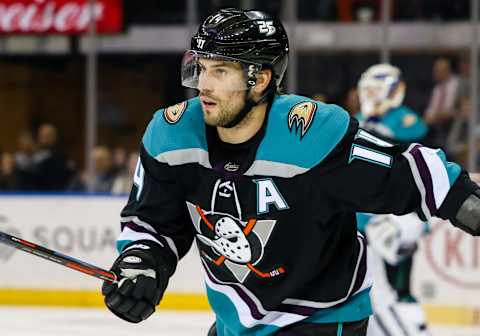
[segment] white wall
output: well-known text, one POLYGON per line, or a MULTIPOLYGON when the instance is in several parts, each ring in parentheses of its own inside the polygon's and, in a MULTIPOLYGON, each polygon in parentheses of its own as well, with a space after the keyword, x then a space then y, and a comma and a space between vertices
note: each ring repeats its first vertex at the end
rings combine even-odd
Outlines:
POLYGON ((480 239, 473 237, 454 227, 447 221, 437 219, 432 222, 430 234, 423 239, 415 259, 413 274, 413 283, 414 291, 423 303, 430 303, 446 305, 474 305, 478 307, 480 300, 480 239))
MULTIPOLYGON (((0 230, 106 269, 110 267, 117 254, 115 245, 120 229, 119 214, 126 201, 125 197, 89 196, 0 196, 0 230)), ((0 244, 0 288, 80 289, 98 289, 101 285, 101 281, 19 250, 0 244)), ((169 291, 175 292, 204 293, 203 276, 195 245, 190 252, 180 263, 176 273, 169 284, 169 291)))

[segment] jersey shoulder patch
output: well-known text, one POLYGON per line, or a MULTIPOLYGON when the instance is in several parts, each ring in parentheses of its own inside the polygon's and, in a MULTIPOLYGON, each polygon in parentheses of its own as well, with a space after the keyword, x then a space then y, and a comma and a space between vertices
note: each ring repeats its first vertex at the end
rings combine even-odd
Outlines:
POLYGON ((185 101, 156 111, 145 132, 142 141, 146 150, 152 157, 157 158, 161 155, 169 152, 173 155, 179 151, 184 150, 206 150, 205 126, 203 120, 203 114, 198 97, 185 101))
POLYGON ((163 114, 165 119, 168 123, 173 124, 177 123, 183 115, 188 106, 188 101, 185 101, 171 106, 164 109, 163 114))
POLYGON ((301 101, 303 102, 297 103, 290 108, 288 116, 288 126, 291 131, 300 132, 301 139, 305 135, 313 121, 317 107, 317 103, 310 101, 301 101))
POLYGON ((299 168, 298 172, 309 170, 318 164, 331 152, 344 136, 349 124, 350 118, 347 112, 337 105, 321 103, 306 97, 295 95, 280 95, 275 98, 269 114, 266 134, 258 150, 256 160, 270 162, 274 164, 281 164, 299 168))

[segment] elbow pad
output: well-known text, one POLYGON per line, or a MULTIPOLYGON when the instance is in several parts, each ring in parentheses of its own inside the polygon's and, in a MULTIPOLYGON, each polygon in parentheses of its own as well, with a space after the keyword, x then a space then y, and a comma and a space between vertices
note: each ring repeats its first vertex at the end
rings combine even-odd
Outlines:
POLYGON ((455 217, 455 221, 452 221, 454 225, 472 235, 476 236, 480 235, 480 191, 476 189, 476 191, 466 198, 460 207, 455 217))

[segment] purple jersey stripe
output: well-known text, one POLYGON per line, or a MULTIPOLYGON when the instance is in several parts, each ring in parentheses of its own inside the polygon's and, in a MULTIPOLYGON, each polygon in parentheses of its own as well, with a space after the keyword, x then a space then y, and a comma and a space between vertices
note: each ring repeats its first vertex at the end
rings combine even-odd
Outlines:
MULTIPOLYGON (((253 301, 243 289, 241 289, 239 285, 231 283, 230 283, 226 286, 228 286, 235 290, 235 291, 240 297, 247 305, 253 317, 258 320, 262 319, 265 315, 261 313, 258 309, 257 305, 253 301)), ((206 272, 207 275, 210 280, 211 281, 216 284, 225 286, 226 284, 222 283, 222 282, 217 280, 210 272, 208 268, 208 266, 204 265, 206 272)))
MULTIPOLYGON (((239 285, 232 283, 226 284, 218 280, 213 276, 208 268, 208 266, 204 265, 206 269, 206 273, 209 279, 214 283, 220 285, 226 285, 232 288, 248 306, 250 311, 252 315, 255 319, 259 320, 265 317, 265 314, 261 313, 256 304, 246 292, 239 285)), ((316 313, 319 309, 314 308, 288 304, 281 304, 276 311, 286 313, 290 313, 308 317, 316 313)))
POLYGON ((423 146, 420 145, 415 145, 409 152, 413 156, 422 181, 425 188, 425 201, 430 212, 433 217, 437 210, 435 202, 432 178, 430 172, 421 152, 420 152, 419 148, 423 146))
POLYGON ((289 304, 281 304, 279 308, 280 308, 279 311, 289 313, 305 316, 307 317, 312 315, 316 313, 319 309, 308 307, 301 306, 289 304))
POLYGON ((136 232, 149 234, 160 242, 164 243, 164 239, 162 236, 155 233, 143 227, 138 225, 133 222, 124 222, 126 223, 121 223, 121 226, 122 232, 125 227, 127 227, 136 232))

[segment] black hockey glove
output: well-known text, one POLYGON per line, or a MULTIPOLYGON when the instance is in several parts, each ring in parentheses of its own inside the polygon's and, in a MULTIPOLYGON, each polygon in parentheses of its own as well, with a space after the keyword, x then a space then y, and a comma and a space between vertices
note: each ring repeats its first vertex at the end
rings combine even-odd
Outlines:
POLYGON ((106 282, 103 283, 102 292, 106 306, 117 316, 129 322, 138 323, 152 315, 160 301, 167 286, 170 275, 173 273, 172 267, 168 267, 167 259, 161 247, 154 243, 147 241, 136 242, 125 249, 116 260, 111 269, 120 279, 118 284, 113 284, 106 282))

